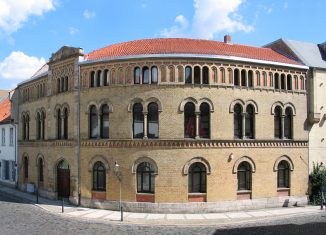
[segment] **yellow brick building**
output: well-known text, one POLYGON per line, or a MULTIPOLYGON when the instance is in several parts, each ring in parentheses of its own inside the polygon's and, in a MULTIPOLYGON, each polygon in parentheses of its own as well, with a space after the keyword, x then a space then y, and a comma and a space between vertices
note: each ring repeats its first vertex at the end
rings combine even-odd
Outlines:
POLYGON ((29 80, 18 85, 19 141, 19 181, 21 189, 25 189, 27 184, 34 183, 41 195, 53 198, 68 197, 74 203, 94 207, 117 209, 120 197, 119 185, 121 181, 121 198, 124 209, 131 211, 171 212, 202 211, 211 212, 299 204, 307 203, 308 171, 308 133, 305 127, 307 118, 306 67, 270 49, 232 44, 228 35, 223 42, 188 39, 147 39, 111 45, 84 55, 81 48, 63 47, 51 57, 48 63, 29 80), (119 164, 120 178, 114 171, 119 164))

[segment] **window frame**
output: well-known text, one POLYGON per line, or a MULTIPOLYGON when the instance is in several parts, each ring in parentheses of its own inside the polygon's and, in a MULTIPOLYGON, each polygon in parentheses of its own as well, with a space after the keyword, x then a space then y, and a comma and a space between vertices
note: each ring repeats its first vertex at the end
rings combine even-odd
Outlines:
POLYGON ((141 193, 154 194, 155 192, 155 174, 154 169, 151 163, 147 162, 141 162, 137 167, 136 175, 137 179, 137 193, 141 193), (145 177, 147 178, 148 182, 148 190, 146 189, 144 189, 144 185, 146 185, 145 180, 144 182, 145 177))
POLYGON ((92 170, 93 175, 92 173, 93 178, 92 183, 92 190, 95 191, 106 191, 106 170, 105 165, 100 161, 98 161, 94 163, 92 170), (102 179, 99 178, 102 177, 102 179), (101 181, 102 183, 102 184, 100 183, 101 181), (102 169, 99 169, 100 168, 102 169))

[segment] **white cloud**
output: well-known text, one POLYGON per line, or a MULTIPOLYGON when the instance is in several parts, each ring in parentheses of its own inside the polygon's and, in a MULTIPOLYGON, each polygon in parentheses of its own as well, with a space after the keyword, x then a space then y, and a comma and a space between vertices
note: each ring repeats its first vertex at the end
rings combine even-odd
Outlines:
POLYGON ((238 13, 238 9, 240 5, 244 3, 245 0, 194 0, 194 8, 195 12, 192 21, 191 27, 188 27, 188 20, 182 16, 182 20, 175 19, 175 21, 177 24, 168 29, 161 30, 161 35, 170 37, 183 35, 184 36, 190 35, 192 37, 197 37, 201 38, 210 39, 214 37, 214 34, 225 31, 229 33, 239 31, 250 32, 254 30, 254 27, 250 25, 246 25, 243 21, 243 17, 238 13))
POLYGON ((141 8, 146 8, 147 6, 147 4, 143 3, 142 5, 141 3, 141 8))
POLYGON ((89 19, 94 18, 96 15, 96 13, 92 11, 90 11, 86 9, 83 13, 84 18, 88 20, 89 19))
POLYGON ((0 79, 5 79, 16 80, 20 81, 23 80, 28 79, 43 66, 46 62, 44 58, 38 58, 33 56, 29 56, 20 51, 13 51, 12 53, 1 62, 0 63, 0 79))
POLYGON ((69 27, 69 33, 70 35, 74 35, 79 32, 79 29, 73 27, 69 27))
POLYGON ((31 15, 36 15, 40 16, 47 11, 54 10, 54 0, 0 0, 0 31, 10 34, 16 31, 21 27, 24 22, 26 22, 31 15))

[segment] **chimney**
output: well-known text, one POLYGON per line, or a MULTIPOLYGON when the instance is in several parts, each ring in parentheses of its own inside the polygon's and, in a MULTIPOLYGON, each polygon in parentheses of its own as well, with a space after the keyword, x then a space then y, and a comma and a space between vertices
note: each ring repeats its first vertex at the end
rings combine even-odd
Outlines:
POLYGON ((231 36, 229 35, 225 35, 224 38, 224 43, 231 44, 231 36))

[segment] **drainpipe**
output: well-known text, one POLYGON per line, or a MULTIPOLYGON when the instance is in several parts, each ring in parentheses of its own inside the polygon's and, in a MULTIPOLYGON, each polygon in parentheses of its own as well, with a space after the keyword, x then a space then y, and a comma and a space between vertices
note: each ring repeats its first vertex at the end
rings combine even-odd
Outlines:
POLYGON ((80 179, 80 140, 80 84, 81 86, 80 79, 80 71, 79 58, 78 60, 78 75, 77 84, 78 88, 77 103, 77 177, 78 181, 77 185, 78 195, 78 206, 82 205, 81 204, 81 189, 80 184, 81 186, 80 179))

